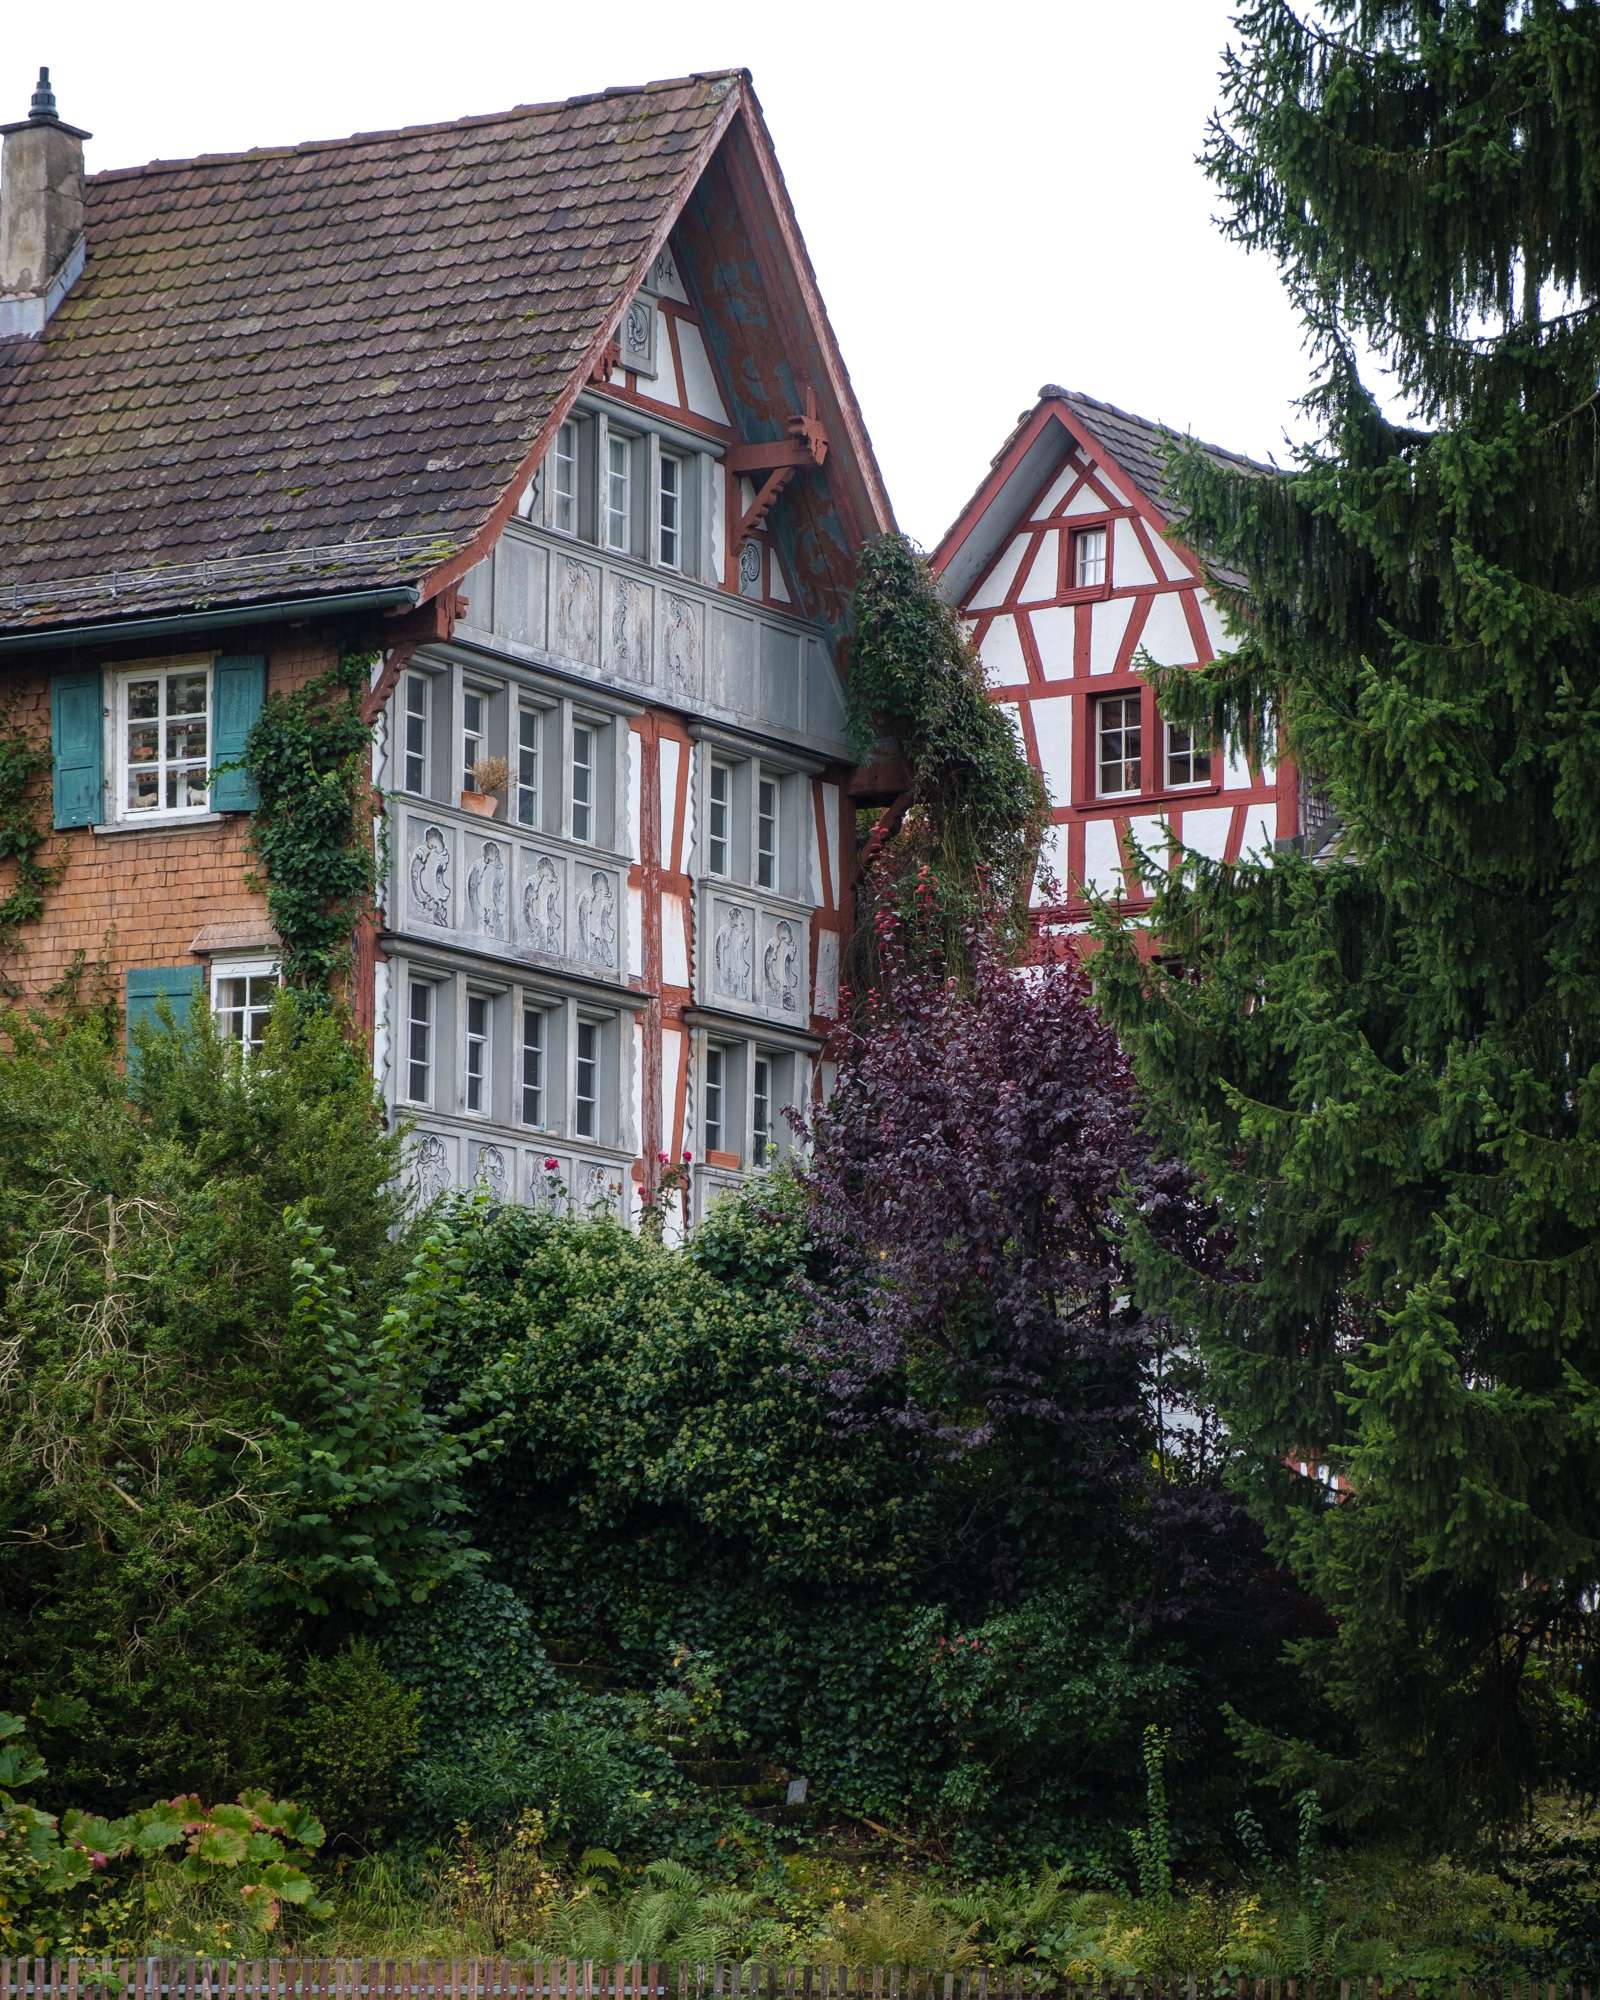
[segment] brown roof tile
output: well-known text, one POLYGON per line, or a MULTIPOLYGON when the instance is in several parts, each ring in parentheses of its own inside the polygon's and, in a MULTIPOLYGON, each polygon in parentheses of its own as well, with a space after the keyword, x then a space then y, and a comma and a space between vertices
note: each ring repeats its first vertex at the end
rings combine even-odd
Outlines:
POLYGON ((747 79, 725 71, 435 126, 100 173, 86 183, 87 267, 38 340, 0 343, 0 629, 261 598, 341 591, 415 580, 467 546, 516 474, 577 367, 621 302, 621 290, 668 222, 747 79), (255 558, 254 575, 234 575, 238 558, 255 558))

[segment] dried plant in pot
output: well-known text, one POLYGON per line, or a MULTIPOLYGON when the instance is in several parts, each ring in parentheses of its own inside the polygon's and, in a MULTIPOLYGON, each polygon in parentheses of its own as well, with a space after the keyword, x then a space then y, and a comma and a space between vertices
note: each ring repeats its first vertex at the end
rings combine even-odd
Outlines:
POLYGON ((475 789, 464 789, 459 796, 462 808, 485 817, 495 817, 509 781, 510 769, 506 758, 496 756, 478 759, 470 766, 470 773, 475 789))

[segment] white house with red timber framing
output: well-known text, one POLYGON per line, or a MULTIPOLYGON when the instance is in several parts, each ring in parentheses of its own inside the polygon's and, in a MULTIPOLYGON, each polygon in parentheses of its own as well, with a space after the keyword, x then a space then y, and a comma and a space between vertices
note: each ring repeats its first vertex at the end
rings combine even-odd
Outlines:
MULTIPOLYGON (((1161 720, 1139 657, 1172 666, 1200 665, 1230 643, 1206 584, 1206 565, 1175 529, 1164 477, 1171 430, 1086 396, 1048 384, 998 452, 984 481, 934 552, 932 563, 974 637, 991 698, 1008 710, 1048 793, 1049 819, 1034 898, 1037 927, 1051 933, 1082 928, 1091 896, 1120 897, 1134 914, 1147 903, 1133 868, 1130 839, 1147 853, 1162 854, 1170 832, 1183 847, 1220 861, 1273 853, 1275 843, 1298 834, 1297 787, 1289 765, 1253 767, 1235 751, 1206 745, 1161 720)), ((1208 445, 1226 465, 1264 473, 1272 469, 1208 445)))

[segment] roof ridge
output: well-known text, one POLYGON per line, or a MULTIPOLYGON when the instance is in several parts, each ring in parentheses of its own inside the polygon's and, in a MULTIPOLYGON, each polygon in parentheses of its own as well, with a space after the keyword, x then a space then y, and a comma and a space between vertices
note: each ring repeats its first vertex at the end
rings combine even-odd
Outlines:
POLYGON ((700 83, 752 83, 748 67, 731 67, 647 81, 637 85, 615 85, 561 99, 516 105, 500 111, 272 146, 254 147, 235 152, 206 153, 179 159, 159 158, 136 165, 101 169, 85 178, 95 184, 155 173, 293 157, 512 122, 538 113, 558 111, 610 100, 648 95, 700 83))
POLYGON ((1148 418, 1085 392, 1070 390, 1058 384, 1046 383, 1038 391, 1038 401, 1055 400, 1084 404, 1178 441, 1190 440, 1205 451, 1263 471, 1275 471, 1279 469, 1269 462, 1198 437, 1191 430, 1180 430, 1163 420, 1148 418))

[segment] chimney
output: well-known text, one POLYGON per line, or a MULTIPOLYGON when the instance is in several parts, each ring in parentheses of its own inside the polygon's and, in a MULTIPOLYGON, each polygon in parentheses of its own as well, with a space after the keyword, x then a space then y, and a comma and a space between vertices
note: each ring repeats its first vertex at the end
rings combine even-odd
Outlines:
POLYGON ((0 339, 37 336, 84 266, 84 180, 83 141, 92 135, 59 120, 47 68, 41 68, 28 119, 0 128, 0 339))

